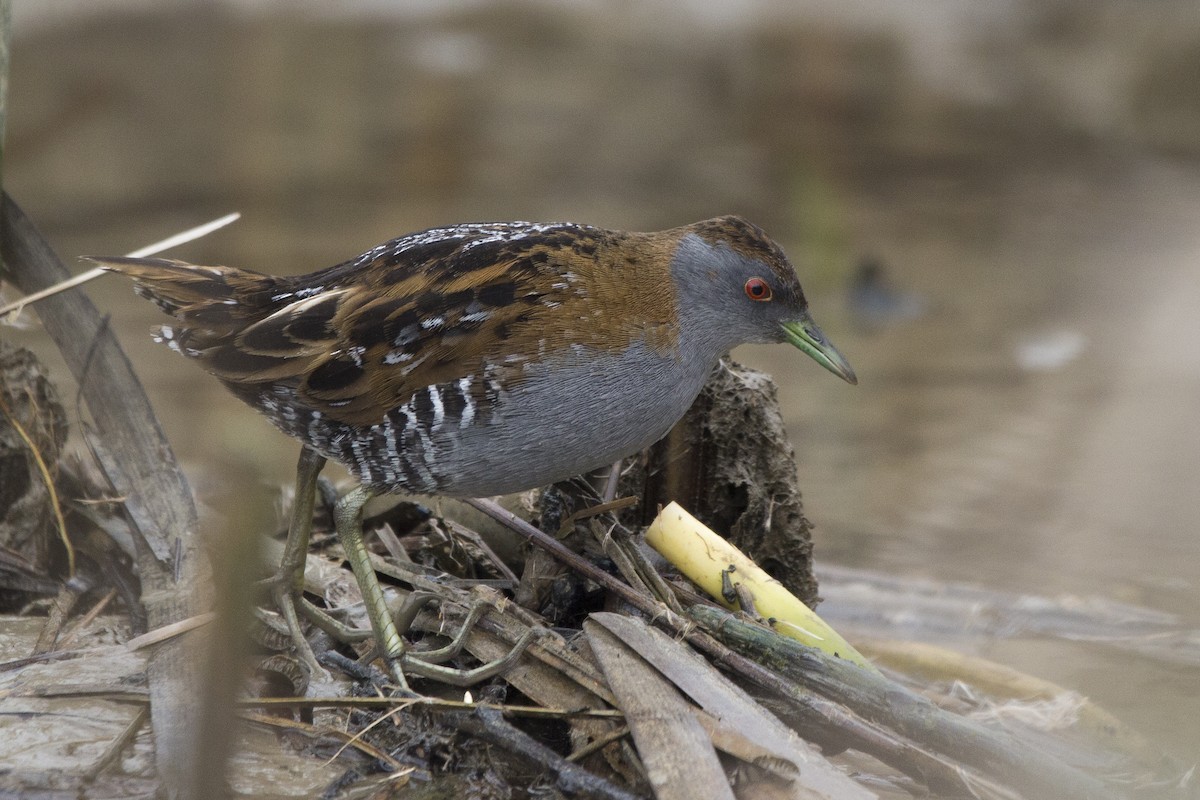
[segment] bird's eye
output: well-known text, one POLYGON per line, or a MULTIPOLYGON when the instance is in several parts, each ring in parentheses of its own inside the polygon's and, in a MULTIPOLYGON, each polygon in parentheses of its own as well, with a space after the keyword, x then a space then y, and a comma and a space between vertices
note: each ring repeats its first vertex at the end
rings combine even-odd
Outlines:
POLYGON ((746 294, 751 300, 758 301, 770 301, 773 294, 769 284, 763 279, 759 277, 752 277, 745 282, 744 289, 746 294))

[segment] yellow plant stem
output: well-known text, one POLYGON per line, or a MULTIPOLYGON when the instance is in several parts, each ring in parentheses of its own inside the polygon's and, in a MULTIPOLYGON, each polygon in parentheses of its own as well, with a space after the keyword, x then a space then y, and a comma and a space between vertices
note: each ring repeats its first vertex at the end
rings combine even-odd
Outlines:
POLYGON ((778 633, 871 670, 876 670, 861 654, 800 600, 735 547, 708 528, 673 501, 662 510, 647 530, 646 541, 692 581, 717 601, 734 610, 741 608, 738 593, 748 593, 753 602, 754 611, 769 622, 778 633))

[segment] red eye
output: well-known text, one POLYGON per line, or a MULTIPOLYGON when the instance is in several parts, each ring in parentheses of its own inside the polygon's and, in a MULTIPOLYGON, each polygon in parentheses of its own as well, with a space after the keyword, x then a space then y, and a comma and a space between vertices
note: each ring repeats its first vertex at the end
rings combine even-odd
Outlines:
POLYGON ((764 279, 757 277, 752 277, 746 281, 744 288, 746 295, 751 299, 757 301, 771 301, 773 293, 769 285, 764 279))

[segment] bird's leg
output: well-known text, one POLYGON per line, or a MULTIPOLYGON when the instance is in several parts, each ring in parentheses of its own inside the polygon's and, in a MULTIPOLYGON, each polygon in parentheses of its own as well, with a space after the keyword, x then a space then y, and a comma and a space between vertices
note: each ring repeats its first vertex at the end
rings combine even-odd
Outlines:
POLYGON ((460 631, 447 647, 427 653, 411 653, 400 633, 400 627, 407 631, 421 608, 435 597, 429 592, 413 592, 393 619, 364 541, 362 526, 363 507, 374 494, 368 487, 359 486, 341 498, 334 508, 335 526, 344 551, 358 583, 371 624, 377 648, 384 659, 389 676, 402 692, 411 692, 404 674, 405 666, 421 676, 458 686, 469 685, 503 672, 518 660, 538 632, 535 628, 528 631, 504 657, 470 670, 441 667, 431 662, 450 658, 461 651, 470 632, 486 610, 486 604, 481 603, 472 608, 460 631))
POLYGON ((359 628, 341 621, 326 611, 318 607, 308 600, 302 597, 299 602, 299 610, 316 627, 336 641, 346 644, 354 644, 368 640, 373 635, 371 630, 359 628))
POLYGON ((311 648, 300 631, 299 614, 303 615, 318 628, 340 641, 348 643, 365 640, 370 634, 342 623, 303 597, 305 564, 309 546, 313 513, 318 493, 332 488, 320 486, 319 475, 327 459, 305 445, 299 457, 293 504, 288 535, 280 565, 275 574, 262 582, 273 586, 276 602, 287 623, 298 651, 310 667, 316 663, 311 648))
MULTIPOLYGON (((516 663, 532 641, 543 632, 539 629, 530 627, 504 656, 471 669, 459 669, 439 665, 456 656, 465 648, 469 635, 492 605, 484 600, 479 600, 472 605, 459 630, 447 646, 433 650, 417 651, 410 650, 404 654, 402 661, 404 668, 420 676, 458 687, 470 686, 500 674, 516 663)), ((405 625, 410 627, 420 608, 437 596, 430 593, 415 593, 411 596, 414 602, 406 603, 405 609, 412 611, 405 618, 405 625)))
MULTIPOLYGON (((372 630, 358 628, 340 621, 313 605, 308 600, 301 600, 301 610, 316 626, 335 640, 347 644, 355 644, 368 640, 374 635, 372 630)), ((404 598, 400 606, 393 615, 394 624, 401 634, 407 633, 416 617, 425 605, 440 597, 432 592, 420 591, 412 591, 404 598)), ((371 657, 378 654, 377 648, 372 648, 371 657)))
POLYGON ((278 571, 265 581, 271 584, 276 605, 283 616, 295 647, 300 657, 316 676, 325 671, 317 662, 314 654, 301 629, 297 609, 302 600, 304 569, 311 531, 318 476, 326 461, 325 457, 305 445, 298 460, 294 499, 285 547, 278 571))
MULTIPOLYGON (((488 609, 488 604, 484 601, 478 601, 472 605, 458 632, 447 646, 431 650, 411 651, 407 654, 406 665, 415 660, 427 665, 439 664, 452 658, 459 654, 465 646, 467 637, 488 609)), ((412 670, 421 674, 418 669, 412 670)))
POLYGON ((401 665, 405 650, 405 644, 389 611, 382 589, 370 560, 363 538, 362 517, 364 504, 373 496, 373 492, 365 486, 359 486, 342 497, 335 507, 334 514, 336 530, 359 586, 371 624, 377 646, 385 661, 389 676, 402 691, 409 691, 401 665))
POLYGON ((318 478, 326 462, 326 458, 307 446, 303 446, 298 462, 294 498, 286 543, 276 579, 298 594, 303 589, 304 569, 310 538, 318 478))

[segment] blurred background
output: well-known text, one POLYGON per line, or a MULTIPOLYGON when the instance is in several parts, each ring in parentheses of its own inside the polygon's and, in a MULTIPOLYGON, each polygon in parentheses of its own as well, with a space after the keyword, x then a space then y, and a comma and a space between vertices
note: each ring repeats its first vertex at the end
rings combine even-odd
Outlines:
MULTIPOLYGON (((438 224, 489 219, 569 220, 648 231, 733 212, 762 224, 793 256, 820 324, 857 368, 861 383, 852 389, 788 348, 746 348, 735 356, 776 376, 821 563, 869 568, 889 575, 1081 603, 1117 601, 1166 613, 1184 630, 1200 629, 1200 12, 1196 0, 918 0, 846 3, 841 0, 438 2, 428 0, 153 2, 15 0, 5 185, 64 258, 125 252, 235 209, 243 221, 171 255, 289 274, 327 266, 400 234, 438 224)), ((251 464, 267 485, 291 481, 297 448, 200 372, 147 337, 158 312, 113 278, 88 287, 128 347, 201 500, 220 497, 230 463, 251 464)), ((1200 752, 1200 669, 1170 646, 1135 649, 1104 636, 962 635, 940 631, 953 645, 1050 679, 1093 698, 1185 760, 1200 752)), ((1 332, 61 364, 34 328, 1 332)))

